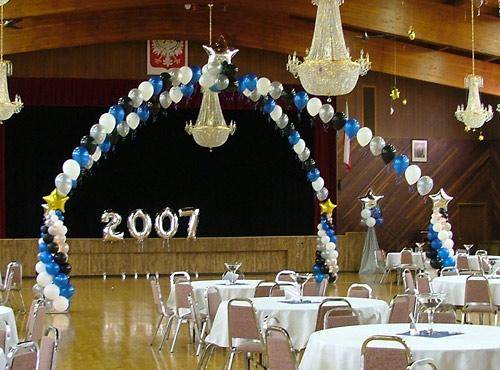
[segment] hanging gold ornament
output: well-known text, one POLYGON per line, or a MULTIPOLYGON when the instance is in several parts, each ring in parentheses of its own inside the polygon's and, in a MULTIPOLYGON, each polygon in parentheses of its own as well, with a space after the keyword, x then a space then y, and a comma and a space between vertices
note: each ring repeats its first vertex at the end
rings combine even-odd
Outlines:
POLYGON ((478 138, 479 141, 484 141, 485 138, 482 132, 481 132, 478 138))
POLYGON ((414 41, 416 37, 416 33, 413 27, 414 26, 410 26, 410 28, 409 28, 407 33, 410 40, 414 41))
POLYGON ((394 86, 391 91, 390 95, 389 96, 393 99, 391 100, 395 100, 399 99, 400 95, 400 93, 399 89, 395 86, 394 86))
POLYGON ((403 106, 404 105, 407 105, 408 102, 406 98, 405 97, 402 101, 403 106))

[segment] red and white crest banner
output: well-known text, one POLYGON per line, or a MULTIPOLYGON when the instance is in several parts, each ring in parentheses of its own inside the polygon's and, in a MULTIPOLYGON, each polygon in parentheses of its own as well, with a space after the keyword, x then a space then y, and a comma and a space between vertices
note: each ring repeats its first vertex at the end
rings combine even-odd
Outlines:
POLYGON ((166 71, 171 68, 179 68, 188 64, 188 41, 168 40, 147 40, 147 75, 156 75, 166 71))

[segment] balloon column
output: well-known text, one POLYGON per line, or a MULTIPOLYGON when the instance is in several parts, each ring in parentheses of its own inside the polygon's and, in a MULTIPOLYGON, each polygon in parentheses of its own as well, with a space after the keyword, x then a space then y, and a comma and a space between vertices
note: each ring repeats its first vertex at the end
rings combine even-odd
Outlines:
POLYGON ((385 196, 375 195, 372 189, 369 189, 366 195, 360 198, 362 206, 361 217, 362 221, 368 228, 373 227, 376 225, 382 225, 384 221, 383 219, 381 210, 377 202, 385 196))
POLYGON ((336 249, 337 238, 334 231, 331 218, 328 214, 322 214, 320 223, 318 225, 318 232, 316 256, 315 263, 313 266, 313 271, 316 281, 321 282, 324 278, 328 278, 329 282, 334 282, 336 279, 336 275, 339 269, 337 264, 338 252, 336 249))
POLYGON ((437 193, 430 196, 430 197, 433 202, 433 213, 428 228, 428 232, 427 236, 431 246, 431 249, 426 253, 430 260, 431 267, 438 269, 455 265, 454 251, 453 249, 454 243, 452 239, 453 235, 451 229, 451 225, 448 221, 448 216, 447 209, 448 203, 454 198, 446 194, 447 193, 442 189, 437 193))

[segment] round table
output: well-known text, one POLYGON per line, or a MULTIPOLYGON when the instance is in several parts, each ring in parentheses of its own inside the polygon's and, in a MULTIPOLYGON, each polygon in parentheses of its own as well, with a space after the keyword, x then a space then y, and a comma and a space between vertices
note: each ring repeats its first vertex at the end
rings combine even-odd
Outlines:
POLYGON ((18 344, 18 337, 16 324, 14 312, 13 312, 12 308, 5 306, 0 306, 0 326, 4 328, 4 322, 8 323, 10 330, 10 337, 6 344, 6 349, 12 347, 18 344))
MULTIPOLYGON (((466 280, 469 275, 460 275, 456 276, 443 276, 434 278, 431 283, 432 285, 433 291, 446 294, 445 302, 457 306, 463 306, 464 304, 465 288, 466 280)), ((500 279, 496 278, 492 278, 488 280, 489 282, 490 290, 492 298, 494 304, 500 305, 500 279)))
MULTIPOLYGON (((194 299, 197 305, 201 309, 206 309, 207 307, 205 293, 209 287, 216 287, 220 292, 222 300, 228 300, 234 298, 252 298, 254 295, 256 287, 261 280, 238 280, 236 284, 230 285, 224 280, 201 280, 197 281, 191 281, 191 283, 193 290, 194 299)), ((175 290, 172 286, 167 302, 167 306, 171 308, 175 308, 175 290)))
MULTIPOLYGON (((278 319, 278 325, 286 329, 291 338, 294 349, 301 349, 305 347, 310 336, 315 330, 318 308, 322 300, 330 297, 304 297, 304 300, 308 300, 312 303, 289 303, 285 297, 265 297, 261 298, 253 298, 252 300, 261 328, 263 327, 266 320, 271 317, 278 319)), ((388 321, 389 307, 385 301, 375 299, 357 298, 353 298, 349 297, 348 300, 358 315, 362 324, 384 323, 388 321)), ((207 342, 215 344, 221 347, 228 347, 229 343, 227 321, 227 302, 222 302, 220 306, 209 334, 206 339, 207 342)), ((342 305, 343 303, 337 303, 333 302, 328 305, 342 305)))
MULTIPOLYGON (((401 253, 399 252, 389 252, 391 253, 387 253, 386 260, 386 266, 390 268, 393 267, 397 267, 401 265, 401 253)), ((416 252, 412 252, 412 260, 413 264, 421 268, 424 268, 424 262, 426 258, 424 253, 416 252)))

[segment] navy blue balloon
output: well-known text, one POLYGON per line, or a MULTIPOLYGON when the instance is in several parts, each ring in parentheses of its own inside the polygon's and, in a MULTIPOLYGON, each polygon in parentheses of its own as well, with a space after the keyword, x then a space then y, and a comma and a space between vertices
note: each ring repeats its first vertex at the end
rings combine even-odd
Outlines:
POLYGON ((153 76, 149 78, 149 82, 153 85, 154 91, 154 95, 159 95, 161 92, 163 88, 163 79, 159 76, 153 76))
POLYGON ((433 228, 433 224, 430 223, 428 226, 428 229, 426 229, 430 232, 433 232, 434 231, 433 228))
POLYGON ((181 83, 180 88, 182 93, 186 98, 190 98, 193 95, 194 91, 194 85, 190 83, 185 85, 181 83))
POLYGON ((427 236, 428 240, 432 242, 433 240, 437 239, 438 235, 439 234, 433 231, 429 231, 427 234, 427 236))
POLYGON ((39 252, 44 252, 48 251, 48 247, 46 243, 44 242, 42 242, 38 244, 39 252))
POLYGON ((331 237, 330 238, 330 242, 337 243, 337 236, 335 235, 331 237))
POLYGON ((449 257, 449 250, 447 248, 443 247, 437 251, 438 253, 438 257, 442 260, 444 260, 449 257))
POLYGON ((442 246, 442 242, 438 239, 437 238, 435 239, 431 242, 431 245, 432 249, 439 250, 442 246))
POLYGON ((315 264, 312 269, 315 274, 320 273, 322 269, 322 266, 320 265, 315 264))
POLYGON ((195 65, 191 65, 190 67, 192 71, 192 77, 189 83, 193 84, 198 82, 201 77, 202 73, 202 69, 199 66, 195 65))
POLYGON ((53 262, 53 257, 51 253, 47 251, 46 251, 38 254, 38 259, 45 264, 49 264, 53 262))
POLYGON ((276 102, 272 99, 268 99, 264 105, 263 110, 265 113, 269 114, 274 110, 276 106, 276 102))
POLYGON ((113 115, 117 123, 124 121, 125 117, 125 111, 122 105, 114 105, 110 107, 108 112, 113 115))
POLYGON ((376 218, 376 224, 379 225, 383 225, 384 221, 385 220, 381 217, 377 217, 379 218, 376 218))
POLYGON ((442 261, 443 267, 451 267, 455 266, 455 261, 454 257, 450 256, 448 257, 442 261))
POLYGON ((59 217, 63 215, 63 212, 60 210, 56 210, 55 213, 55 215, 59 217))
POLYGON ((54 262, 53 262, 51 263, 50 263, 45 266, 46 268, 46 272, 54 276, 58 274, 60 270, 60 268, 58 264, 54 262))
POLYGON ((307 176, 308 180, 311 182, 313 182, 317 180, 320 176, 320 171, 316 168, 312 168, 312 169, 308 171, 307 176))
POLYGON ((138 107, 136 112, 139 117, 141 121, 146 122, 149 118, 150 113, 149 108, 145 105, 140 105, 142 106, 138 107))
POLYGON ((329 225, 325 223, 323 223, 323 229, 326 231, 330 229, 329 225))
POLYGON ((105 141, 101 144, 99 146, 102 152, 105 153, 109 152, 110 148, 111 150, 111 145, 110 141, 108 137, 106 137, 105 141))
POLYGON ((247 89, 250 91, 254 91, 256 88, 258 80, 258 77, 254 74, 249 74, 245 76, 243 83, 246 89, 247 89))
POLYGON ((75 189, 76 188, 78 183, 77 182, 76 180, 72 180, 72 189, 75 189))
POLYGON ((300 135, 298 131, 294 130, 290 133, 290 134, 288 138, 289 143, 293 146, 293 145, 297 144, 297 143, 300 139, 300 135))
POLYGON ((63 273, 59 273, 54 277, 53 282, 56 285, 60 288, 63 288, 67 286, 69 281, 68 278, 68 276, 63 273))
POLYGON ((397 175, 403 175, 408 167, 410 163, 409 159, 406 155, 402 154, 398 155, 394 158, 393 165, 394 170, 397 175))
POLYGON ((302 111, 307 105, 309 98, 307 93, 303 91, 302 91, 295 93, 293 100, 295 105, 299 111, 302 111))
POLYGON ((354 138, 357 134, 360 128, 360 125, 358 121, 354 118, 349 118, 346 122, 344 128, 345 133, 347 134, 350 139, 354 138))
POLYGON ((321 283, 323 281, 324 277, 325 276, 321 273, 315 275, 315 280, 317 283, 321 283))
POLYGON ((79 146, 74 149, 72 153, 72 158, 79 163, 80 167, 86 167, 91 159, 88 151, 85 147, 81 146, 79 146))
POLYGON ((75 288, 70 284, 69 284, 61 289, 60 290, 60 295, 68 299, 71 299, 75 292, 75 288))
POLYGON ((334 231, 332 229, 328 229, 326 232, 327 236, 331 238, 335 235, 334 231))
POLYGON ((246 89, 245 84, 245 76, 242 76, 237 78, 238 84, 238 92, 241 94, 243 94, 244 90, 246 89))
POLYGON ((371 216, 374 218, 380 218, 382 216, 381 209, 378 207, 371 209, 371 216))

